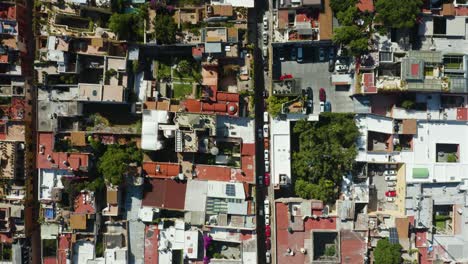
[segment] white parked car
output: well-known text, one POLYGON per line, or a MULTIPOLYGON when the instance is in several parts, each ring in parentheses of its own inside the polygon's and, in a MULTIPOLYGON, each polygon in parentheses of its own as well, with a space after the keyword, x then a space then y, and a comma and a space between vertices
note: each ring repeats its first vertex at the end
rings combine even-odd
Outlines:
POLYGON ((263 18, 263 24, 264 30, 268 30, 268 17, 265 15, 263 18))
POLYGON ((269 172, 270 170, 270 165, 269 161, 265 161, 265 172, 269 172))
POLYGON ((269 121, 269 116, 268 112, 264 112, 263 119, 264 119, 264 123, 268 123, 269 121))
POLYGON ((386 198, 387 202, 394 202, 395 200, 395 198, 393 197, 388 197, 386 198))
POLYGON ((391 181, 387 182, 387 184, 388 187, 392 187, 396 186, 396 182, 394 181, 391 181))
POLYGON ((266 215, 269 215, 270 213, 270 205, 269 200, 265 200, 264 203, 264 210, 266 215))
POLYGON ((265 214, 265 225, 270 225, 270 216, 267 214, 265 214))
POLYGON ((388 181, 396 181, 397 180, 397 176, 385 176, 385 180, 388 181))
POLYGON ((320 102, 320 112, 324 112, 325 110, 325 103, 321 101, 320 102))
POLYGON ((266 149, 264 151, 264 157, 265 161, 268 161, 269 159, 269 151, 270 150, 266 149))
POLYGON ((387 175, 396 175, 397 174, 395 170, 385 170, 384 174, 387 175))
POLYGON ((265 124, 263 127, 263 136, 264 138, 268 138, 269 136, 269 129, 268 124, 265 124))
POLYGON ((267 264, 271 262, 271 255, 270 251, 267 251, 266 254, 266 262, 267 264))

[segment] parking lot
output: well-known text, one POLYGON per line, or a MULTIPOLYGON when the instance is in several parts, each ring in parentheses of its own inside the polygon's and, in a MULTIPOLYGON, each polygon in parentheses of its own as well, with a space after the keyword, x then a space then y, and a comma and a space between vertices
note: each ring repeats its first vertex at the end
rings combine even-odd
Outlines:
MULTIPOLYGON (((385 194, 389 189, 388 183, 385 179, 384 169, 380 167, 380 169, 376 168, 375 173, 371 173, 371 183, 374 185, 376 192, 373 193, 374 197, 370 196, 370 201, 377 201, 376 208, 378 211, 385 210, 397 210, 397 206, 395 202, 395 201, 391 202, 387 201, 387 198, 385 194)), ((392 182, 396 184, 396 181, 392 182)), ((397 190, 397 196, 399 195, 397 190)), ((394 197, 395 199, 396 200, 396 197, 394 197)))
POLYGON ((322 88, 326 89, 327 99, 331 104, 332 108, 332 112, 354 112, 354 105, 352 97, 351 99, 352 92, 349 90, 336 90, 334 86, 331 83, 331 74, 328 70, 328 51, 331 47, 324 47, 325 53, 325 57, 322 62, 319 59, 319 47, 311 46, 303 47, 303 61, 300 63, 295 60, 291 60, 291 52, 292 46, 283 47, 284 53, 284 61, 280 61, 279 48, 275 47, 273 50, 274 55, 273 66, 273 79, 276 80, 282 75, 289 74, 298 79, 297 85, 304 89, 308 87, 312 87, 314 94, 314 112, 318 112, 320 108, 319 103, 319 89, 322 88))

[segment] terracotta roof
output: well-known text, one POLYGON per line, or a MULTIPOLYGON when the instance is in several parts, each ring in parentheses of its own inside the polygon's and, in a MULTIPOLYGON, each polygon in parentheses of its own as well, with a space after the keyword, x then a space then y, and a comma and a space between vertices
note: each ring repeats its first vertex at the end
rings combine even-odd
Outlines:
POLYGON ((43 132, 38 135, 39 152, 37 156, 37 168, 48 169, 69 169, 70 167, 74 170, 78 170, 82 167, 87 168, 89 165, 89 154, 85 153, 75 153, 55 152, 53 151, 54 145, 54 136, 52 132, 43 132))
POLYGON ((444 3, 442 9, 442 15, 445 16, 455 16, 456 14, 455 5, 454 7, 453 3, 444 3))
POLYGON ((413 119, 404 119, 402 122, 403 129, 402 133, 405 134, 417 134, 417 120, 413 119))
POLYGON ((230 167, 223 166, 205 165, 196 165, 195 170, 198 179, 207 180, 225 181, 229 181, 232 179, 231 177, 233 173, 230 167))
POLYGON ((88 145, 86 143, 85 132, 81 131, 77 131, 75 132, 71 132, 70 135, 71 144, 74 146, 84 146, 88 145))
POLYGON ((237 93, 219 92, 217 94, 217 99, 218 101, 235 102, 239 102, 240 98, 240 95, 237 93))
POLYGON ((286 29, 288 26, 288 10, 278 10, 278 28, 281 29, 286 29))
POLYGON ((211 6, 213 10, 213 15, 220 16, 233 16, 233 6, 231 5, 211 5, 211 6))
POLYGON ((341 258, 342 260, 346 259, 346 263, 365 263, 364 258, 365 254, 367 250, 367 246, 365 240, 365 232, 355 232, 351 230, 342 230, 340 233, 340 244, 341 258))
POLYGON ((106 199, 107 203, 112 204, 117 204, 118 202, 118 190, 114 189, 107 188, 109 189, 106 190, 106 199))
POLYGON ((409 219, 406 217, 402 218, 395 218, 395 223, 397 230, 398 236, 400 240, 408 240, 409 238, 409 219))
POLYGON ((468 120, 468 108, 457 108, 457 120, 461 120, 466 121, 468 120))
POLYGON ((70 218, 70 225, 72 229, 76 229, 85 230, 87 227, 86 223, 87 219, 87 215, 85 214, 72 214, 70 218))
POLYGON ((176 163, 156 162, 143 162, 143 166, 142 164, 143 169, 149 177, 160 178, 169 178, 175 176, 177 176, 180 172, 180 165, 176 163))
POLYGON ((187 184, 184 182, 177 182, 173 180, 167 179, 156 179, 149 179, 150 189, 145 192, 142 204, 144 206, 176 210, 184 210, 186 190, 187 184))
POLYGON ((319 14, 319 26, 320 24, 319 30, 320 40, 331 40, 333 33, 333 16, 332 11, 330 5, 330 0, 324 0, 324 11, 319 14))
POLYGON ((369 12, 374 12, 375 9, 374 6, 373 0, 360 0, 356 5, 358 9, 362 12, 368 11, 369 12))

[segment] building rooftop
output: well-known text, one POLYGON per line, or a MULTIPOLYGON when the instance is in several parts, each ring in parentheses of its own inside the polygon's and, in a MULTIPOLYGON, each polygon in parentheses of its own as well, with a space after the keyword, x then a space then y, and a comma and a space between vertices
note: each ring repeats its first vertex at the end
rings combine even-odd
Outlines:
POLYGON ((181 171, 180 165, 178 163, 156 162, 143 162, 142 166, 144 171, 147 175, 148 176, 152 178, 169 178, 177 176, 181 171))
POLYGON ((142 206, 146 206, 151 207, 164 209, 179 210, 184 210, 186 192, 187 184, 183 182, 176 182, 175 180, 165 179, 153 179, 148 179, 149 185, 148 190, 146 190, 142 201, 142 206))
POLYGON ((277 185, 282 183, 287 184, 291 184, 291 162, 290 129, 290 125, 289 121, 285 121, 281 120, 271 119, 270 126, 270 149, 272 184, 277 185))

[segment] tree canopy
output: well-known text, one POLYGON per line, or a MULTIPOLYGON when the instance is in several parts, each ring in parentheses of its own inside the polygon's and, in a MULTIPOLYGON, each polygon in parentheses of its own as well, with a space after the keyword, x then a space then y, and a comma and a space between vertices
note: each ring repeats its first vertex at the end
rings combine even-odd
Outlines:
POLYGON ((377 0, 375 6, 376 14, 376 21, 382 23, 385 27, 392 28, 411 28, 415 24, 417 16, 420 12, 420 8, 424 2, 421 0, 409 0, 405 1, 397 0, 377 0))
POLYGON ((268 105, 268 109, 267 109, 270 115, 271 115, 274 117, 278 116, 282 111, 282 105, 290 100, 288 97, 269 96, 266 101, 267 101, 268 105))
POLYGON ((294 127, 294 131, 299 137, 299 151, 293 153, 293 161, 292 163, 293 173, 296 178, 295 189, 296 194, 307 199, 313 198, 328 201, 332 201, 337 192, 337 188, 343 176, 352 171, 355 158, 357 154, 356 145, 356 141, 359 135, 359 131, 355 124, 354 115, 350 114, 328 113, 322 113, 318 122, 308 122, 304 120, 298 121, 294 127))
POLYGON ((330 6, 332 10, 335 14, 341 11, 343 11, 347 9, 352 6, 355 6, 358 1, 359 0, 331 0, 330 2, 330 6))
POLYGON ((123 14, 117 13, 112 14, 109 21, 109 28, 118 35, 119 39, 131 41, 135 41, 143 39, 144 33, 144 22, 147 17, 147 12, 145 8, 139 8, 136 12, 132 13, 127 13, 123 14))
MULTIPOLYGON (((370 35, 367 29, 368 29, 372 22, 372 14, 360 12, 354 3, 353 5, 345 4, 340 4, 339 9, 335 14, 341 26, 335 29, 333 36, 333 41, 335 44, 342 45, 349 50, 352 55, 360 55, 367 52, 368 48, 368 40, 370 35)), ((340 2, 347 3, 352 1, 342 1, 340 2)))
POLYGON ((374 255, 375 263, 388 264, 397 264, 402 263, 401 252, 402 248, 400 244, 394 244, 390 243, 388 239, 384 238, 385 239, 380 239, 377 244, 377 246, 374 250, 374 255))
POLYGON ((176 42, 176 34, 178 29, 176 23, 175 23, 173 18, 170 14, 162 12, 161 13, 157 13, 153 21, 155 38, 158 44, 172 44, 176 42))
POLYGON ((116 185, 121 185, 124 174, 127 170, 128 164, 134 162, 141 163, 142 157, 141 151, 137 149, 135 145, 120 146, 118 145, 109 145, 106 151, 100 158, 98 162, 98 170, 104 177, 107 182, 116 185))

